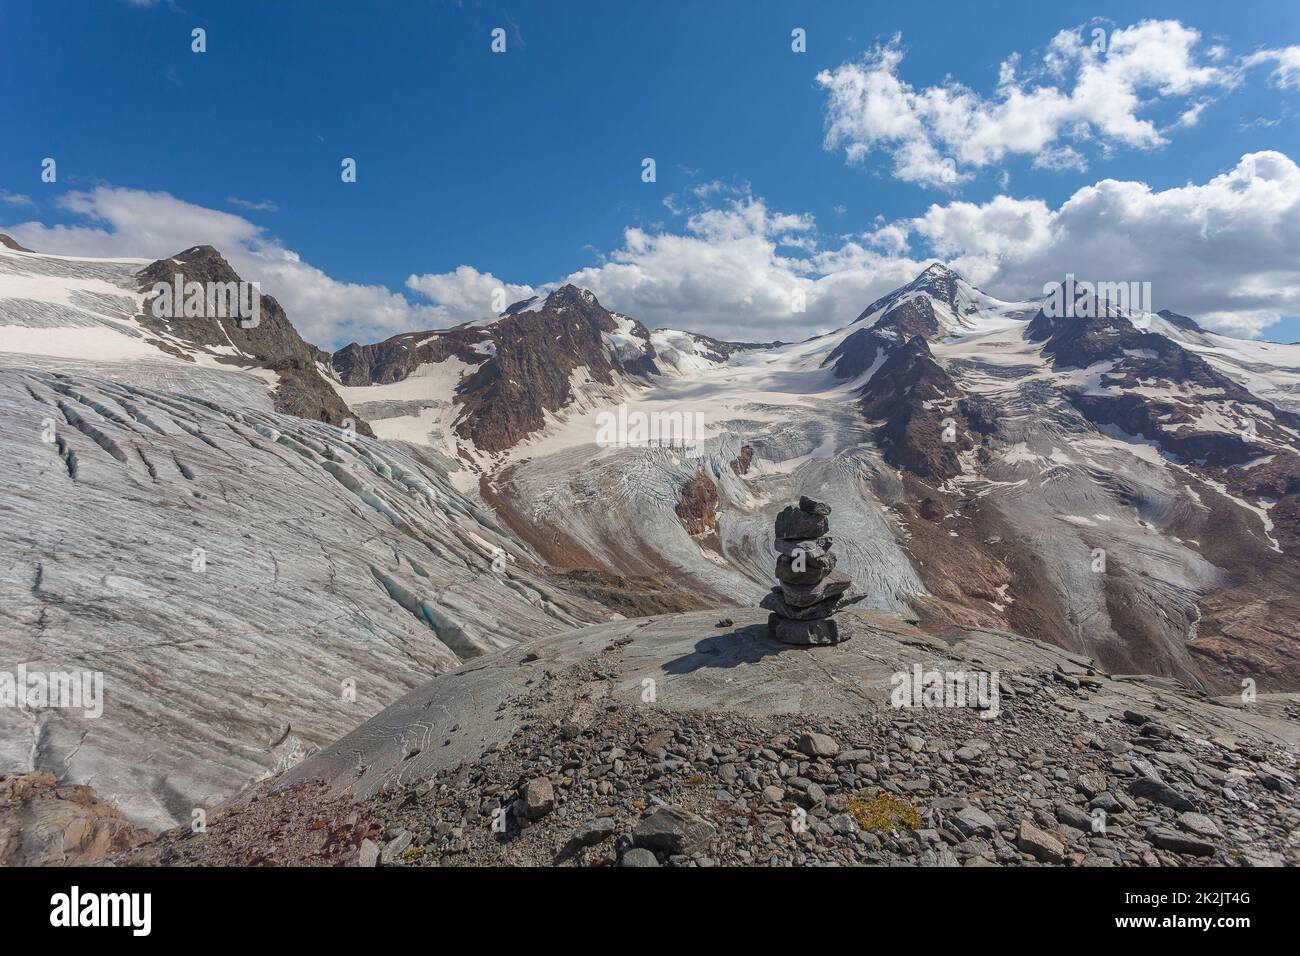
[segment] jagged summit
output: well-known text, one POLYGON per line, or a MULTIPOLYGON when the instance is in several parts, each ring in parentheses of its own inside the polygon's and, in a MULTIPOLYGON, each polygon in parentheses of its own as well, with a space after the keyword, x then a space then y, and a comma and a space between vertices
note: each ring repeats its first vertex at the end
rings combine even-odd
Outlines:
POLYGON ((570 305, 593 306, 597 308, 601 308, 600 304, 595 295, 589 290, 570 284, 565 284, 549 294, 546 299, 546 306, 550 308, 561 308, 570 305))
POLYGON ((965 281, 959 274, 941 262, 935 262, 929 266, 918 275, 908 287, 912 289, 923 289, 934 295, 943 299, 950 304, 955 304, 955 300, 958 284, 965 281))
POLYGON ((1179 314, 1167 309, 1162 309, 1155 314, 1179 328, 1189 332, 1202 333, 1205 332, 1196 321, 1189 317, 1179 314))
POLYGON ((491 324, 504 317, 517 315, 528 312, 561 311, 568 307, 585 308, 590 307, 603 308, 592 291, 567 283, 546 294, 537 294, 511 304, 498 317, 491 319, 474 321, 467 324, 479 327, 491 324))
POLYGON ((944 264, 935 261, 911 281, 869 304, 851 325, 867 325, 887 337, 903 342, 915 334, 932 341, 963 335, 992 331, 1029 318, 1034 312, 1034 305, 1026 302, 1004 302, 983 292, 944 264))
POLYGON ((928 294, 933 295, 950 304, 958 283, 962 281, 958 275, 942 263, 935 262, 924 270, 908 283, 892 291, 869 304, 854 321, 854 325, 873 316, 879 316, 901 301, 915 294, 928 294))

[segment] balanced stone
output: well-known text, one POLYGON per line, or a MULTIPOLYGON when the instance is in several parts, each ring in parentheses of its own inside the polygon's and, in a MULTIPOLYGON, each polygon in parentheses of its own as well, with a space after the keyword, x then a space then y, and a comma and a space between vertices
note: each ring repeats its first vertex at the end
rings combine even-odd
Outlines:
POLYGON ((827 619, 803 621, 787 620, 772 614, 769 618, 769 626, 777 640, 787 644, 815 646, 820 645, 831 645, 841 642, 837 624, 833 619, 827 619))
POLYGON ((805 607, 820 603, 843 594, 852 583, 847 577, 840 575, 807 585, 789 584, 782 584, 781 589, 785 604, 794 607, 805 607))
POLYGON ((777 558, 776 577, 782 584, 795 585, 809 585, 818 583, 834 570, 836 559, 834 555, 829 553, 816 557, 804 555, 794 557, 781 555, 777 558))
POLYGON ((833 539, 829 536, 822 536, 815 539, 789 539, 777 537, 775 543, 775 548, 781 555, 793 557, 800 553, 809 558, 820 558, 829 555, 833 539))
POLYGON ((813 514, 789 505, 776 517, 775 532, 777 538, 792 539, 817 539, 828 533, 828 518, 824 515, 813 514))
POLYGON ((769 592, 760 603, 761 608, 774 612, 779 616, 791 620, 809 620, 829 617, 837 608, 840 595, 836 595, 823 601, 802 607, 789 604, 785 599, 782 590, 778 587, 769 592))
POLYGON ((775 524, 775 545, 778 555, 775 573, 779 583, 762 600, 760 606, 771 612, 768 624, 771 635, 784 643, 807 646, 830 645, 847 639, 847 635, 841 637, 838 626, 831 618, 852 582, 844 575, 833 575, 837 560, 832 553, 828 519, 831 509, 826 503, 802 496, 797 507, 788 506, 778 514, 775 524))

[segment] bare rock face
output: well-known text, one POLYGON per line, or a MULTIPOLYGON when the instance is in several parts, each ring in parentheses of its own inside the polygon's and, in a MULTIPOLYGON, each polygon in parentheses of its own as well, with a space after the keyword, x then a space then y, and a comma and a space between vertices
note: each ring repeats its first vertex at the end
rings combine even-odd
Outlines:
POLYGON ((746 475, 749 471, 752 462, 754 450, 751 445, 745 445, 741 447, 740 455, 729 463, 731 468, 734 473, 740 476, 746 475))
POLYGON ((683 488, 682 498, 674 510, 688 532, 693 536, 717 531, 717 517, 716 512, 718 497, 716 485, 707 475, 700 473, 683 488))
POLYGON ((115 808, 99 800, 93 788, 79 785, 60 785, 52 773, 37 772, 21 774, 0 774, 0 866, 81 865, 96 861, 106 853, 131 849, 153 838, 148 831, 135 828, 122 818, 115 808))
POLYGON ((303 340, 278 302, 271 295, 261 294, 258 324, 248 328, 234 317, 211 315, 158 317, 153 310, 156 284, 189 283, 237 283, 244 280, 214 247, 200 244, 168 258, 155 261, 137 273, 137 291, 147 294, 138 321, 149 330, 202 347, 234 348, 278 374, 280 380, 276 392, 276 410, 340 426, 350 419, 359 434, 372 435, 367 424, 354 414, 317 370, 316 361, 326 359, 326 354, 303 340))
POLYGON ((964 394, 946 370, 935 361, 924 338, 917 335, 892 352, 862 389, 861 409, 866 419, 883 422, 875 429, 874 436, 890 462, 923 478, 945 480, 962 473, 958 454, 972 449, 979 434, 988 427, 977 410, 978 401, 964 394))
POLYGON ((832 366, 834 374, 838 379, 851 379, 861 375, 871 369, 880 355, 890 350, 895 343, 881 332, 871 329, 861 329, 848 335, 828 356, 823 362, 823 366, 832 366))
POLYGON ((33 251, 22 246, 9 236, 4 234, 0 234, 0 245, 15 251, 24 252, 31 252, 33 251))

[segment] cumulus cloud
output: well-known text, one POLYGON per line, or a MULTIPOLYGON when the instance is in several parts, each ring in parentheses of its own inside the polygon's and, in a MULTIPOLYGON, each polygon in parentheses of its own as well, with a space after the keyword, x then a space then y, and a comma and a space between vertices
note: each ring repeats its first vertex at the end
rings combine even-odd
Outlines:
POLYGON ((471 321, 495 314, 511 304, 531 297, 539 292, 530 285, 518 285, 499 280, 489 272, 480 272, 472 266, 462 265, 450 273, 411 275, 406 281, 406 286, 441 306, 454 322, 471 321))
POLYGON ((1244 155, 1234 168, 1203 183, 1153 191, 1146 183, 1106 179, 1078 190, 1054 210, 1041 200, 1001 196, 982 204, 959 202, 932 205, 923 215, 896 225, 991 293, 1012 297, 1041 294, 1043 284, 1070 272, 1095 281, 1151 281, 1155 306, 1194 316, 1206 326, 1235 335, 1253 336, 1283 316, 1300 314, 1300 167, 1283 153, 1268 151, 1244 155))
POLYGON ((405 282, 411 298, 382 286, 342 282, 306 262, 263 229, 236 214, 197 206, 165 193, 105 187, 66 194, 60 202, 78 221, 55 225, 32 222, 0 228, 31 249, 74 255, 161 258, 202 242, 220 248, 241 275, 277 297, 307 339, 332 348, 351 341, 372 342, 402 331, 443 327, 492 315, 495 305, 523 299, 567 281, 593 290, 603 304, 656 327, 688 329, 735 341, 798 340, 850 323, 870 301, 917 276, 934 258, 945 260, 987 291, 1009 299, 1033 296, 1068 272, 1093 281, 1151 281, 1156 308, 1172 308, 1218 330, 1253 336, 1283 316, 1300 314, 1300 166, 1281 152, 1245 154, 1232 169, 1205 182, 1157 190, 1142 182, 1106 179, 1080 189, 1056 207, 1040 199, 1000 195, 980 204, 955 200, 932 204, 920 215, 890 222, 879 218, 857 235, 827 237, 809 214, 777 210, 743 186, 714 186, 676 196, 671 207, 681 212, 673 226, 626 228, 617 249, 598 255, 594 264, 540 286, 513 283, 467 264, 448 272, 412 273, 405 282))
POLYGON ((606 306, 632 315, 651 327, 684 328, 734 340, 797 340, 841 326, 854 318, 867 300, 911 279, 923 265, 862 244, 851 243, 834 250, 817 251, 816 223, 812 216, 779 212, 744 190, 732 190, 721 206, 697 209, 688 216, 681 231, 626 229, 621 247, 607 255, 600 264, 572 273, 566 281, 591 289, 606 306))
POLYGON ((260 282, 263 291, 276 297, 306 340, 328 347, 355 341, 372 342, 402 331, 447 325, 452 312, 439 305, 414 304, 383 286, 341 282, 306 262, 258 226, 240 216, 186 202, 167 193, 103 186, 91 190, 69 192, 60 198, 59 206, 81 218, 78 223, 49 225, 33 221, 3 228, 23 245, 42 252, 97 257, 163 258, 200 243, 219 249, 244 280, 260 282))
POLYGON ((1202 91, 1232 87, 1239 75, 1235 66, 1217 64, 1223 53, 1201 49, 1199 32, 1176 21, 1147 21, 1106 33, 1102 28, 1063 30, 1051 40, 1041 63, 1021 78, 1021 57, 1014 53, 1001 64, 994 94, 987 97, 952 79, 918 90, 899 76, 904 56, 899 35, 858 60, 818 74, 817 81, 827 94, 825 148, 843 149, 849 163, 859 163, 878 150, 892 158, 894 177, 911 183, 950 189, 1012 156, 1030 157, 1039 168, 1084 170, 1088 162, 1081 148, 1092 142, 1104 148, 1154 149, 1166 144, 1167 138, 1150 115, 1163 102, 1184 102, 1183 125, 1194 123, 1202 108, 1189 99, 1202 91))

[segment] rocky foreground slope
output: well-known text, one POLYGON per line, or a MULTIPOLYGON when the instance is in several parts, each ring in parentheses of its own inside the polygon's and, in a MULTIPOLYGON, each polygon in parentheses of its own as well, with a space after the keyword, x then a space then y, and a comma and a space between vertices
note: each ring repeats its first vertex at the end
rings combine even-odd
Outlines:
POLYGON ((745 610, 725 620, 704 611, 592 626, 474 661, 415 690, 349 735, 216 815, 205 832, 176 831, 111 859, 121 865, 794 865, 811 864, 996 865, 1300 865, 1300 816, 1295 791, 1300 704, 1294 695, 1262 695, 1254 701, 1206 697, 1165 678, 1107 675, 1086 659, 1027 638, 968 628, 928 635, 888 615, 851 611, 840 614, 846 644, 810 649, 782 646, 767 636, 763 613, 745 610), (915 669, 1000 675, 1000 693, 976 706, 895 707, 897 675, 915 669))

